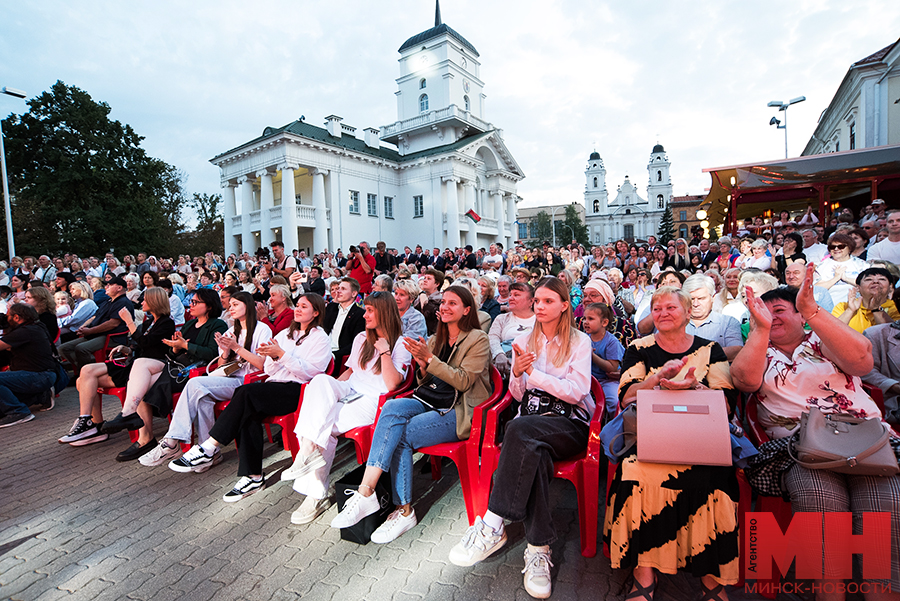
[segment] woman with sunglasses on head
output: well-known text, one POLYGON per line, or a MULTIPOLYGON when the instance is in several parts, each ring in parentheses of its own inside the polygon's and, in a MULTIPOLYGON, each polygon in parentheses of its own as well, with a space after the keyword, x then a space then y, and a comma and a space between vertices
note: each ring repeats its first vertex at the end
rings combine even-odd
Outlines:
MULTIPOLYGON (((257 322, 255 301, 249 293, 239 292, 230 298, 230 312, 235 324, 223 334, 214 333, 219 352, 219 367, 208 376, 190 378, 174 410, 168 431, 163 442, 169 445, 191 441, 193 421, 197 422, 198 440, 207 440, 215 419, 214 406, 217 401, 230 400, 235 390, 242 385, 245 375, 263 369, 265 360, 256 350, 272 338, 271 330, 267 325, 257 322)), ((179 472, 203 472, 220 462, 222 455, 217 449, 209 456, 200 446, 194 446, 180 458, 169 463, 171 470, 179 472)))
POLYGON ((433 408, 414 398, 391 399, 384 406, 373 435, 373 442, 361 484, 331 525, 340 528, 350 527, 381 508, 373 488, 383 472, 390 471, 395 510, 371 536, 371 541, 382 544, 390 542, 418 524, 412 505, 413 454, 415 449, 442 443, 468 439, 470 433, 473 410, 491 396, 490 369, 490 346, 487 335, 480 330, 474 298, 465 287, 451 286, 442 297, 436 334, 427 342, 422 338, 405 338, 403 343, 419 364, 418 385, 438 380, 452 387, 456 391, 456 399, 450 408, 433 408))
POLYGON ((868 268, 868 264, 851 254, 855 249, 855 244, 852 237, 843 233, 835 233, 829 238, 827 246, 830 255, 815 268, 816 280, 815 285, 828 289, 830 293, 835 306, 847 300, 849 291, 856 285, 856 279, 859 273, 868 268))
MULTIPOLYGON (((169 315, 170 311, 168 296, 161 288, 150 288, 144 296, 142 309, 146 317, 139 331, 127 308, 120 309, 118 316, 127 327, 132 346, 120 345, 112 349, 106 362, 84 365, 77 381, 79 395, 80 415, 67 435, 58 440, 62 443, 69 443, 73 446, 82 446, 107 439, 109 433, 119 431, 123 427, 113 428, 109 431, 104 430, 105 422, 93 423, 91 416, 94 406, 102 406, 102 399, 97 393, 98 388, 124 387, 128 385, 131 373, 135 365, 139 366, 136 376, 142 371, 141 365, 151 361, 161 366, 164 362, 166 347, 162 341, 175 333, 175 324, 169 315), (134 357, 133 363, 128 356, 134 357)), ((138 441, 117 456, 117 462, 135 459, 150 449, 148 440, 142 446, 138 441), (138 453, 143 446, 148 447, 138 453)), ((116 426, 124 421, 121 412, 113 421, 116 426)), ((135 406, 124 406, 122 412, 134 413, 135 406)))
POLYGON ((475 520, 462 539, 450 552, 450 561, 456 565, 472 566, 492 555, 507 543, 504 521, 524 521, 526 541, 524 578, 525 590, 535 598, 548 598, 551 592, 550 562, 550 546, 556 539, 549 486, 554 473, 554 461, 570 457, 584 450, 588 442, 589 422, 596 406, 591 393, 591 346, 589 337, 575 328, 568 292, 564 283, 557 278, 544 278, 536 286, 534 303, 536 323, 532 332, 517 337, 513 346, 513 363, 509 391, 521 404, 518 416, 508 424, 491 491, 487 512, 475 520))
POLYGON ((242 386, 235 391, 231 401, 213 425, 208 438, 188 451, 213 457, 220 448, 234 440, 238 446, 239 463, 238 472, 239 479, 233 488, 222 497, 225 502, 236 502, 260 490, 265 487, 265 476, 262 470, 263 448, 262 423, 265 418, 290 414, 297 410, 303 385, 314 377, 325 372, 332 359, 330 338, 321 327, 325 309, 324 299, 317 294, 306 293, 300 295, 292 311, 293 319, 288 328, 278 333, 275 338, 259 346, 258 353, 265 357, 264 371, 269 376, 267 380, 242 386))
POLYGON ((325 374, 318 375, 309 383, 294 432, 300 443, 300 450, 290 468, 281 473, 282 480, 294 480, 293 490, 307 497, 292 516, 292 522, 306 524, 330 506, 329 475, 337 444, 337 436, 357 427, 370 425, 375 421, 379 396, 400 387, 410 366, 411 355, 400 341, 402 325, 396 302, 390 293, 374 292, 364 299, 365 330, 356 336, 346 363, 346 369, 337 379, 325 374))

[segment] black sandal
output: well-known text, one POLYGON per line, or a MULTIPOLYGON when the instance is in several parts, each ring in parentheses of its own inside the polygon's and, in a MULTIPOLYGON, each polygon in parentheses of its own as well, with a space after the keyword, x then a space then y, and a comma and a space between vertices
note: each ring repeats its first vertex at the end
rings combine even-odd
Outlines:
POLYGON ((702 596, 699 601, 725 601, 725 599, 719 596, 719 594, 725 592, 724 585, 718 584, 714 588, 709 588, 701 581, 702 596))
POLYGON ((656 578, 654 578, 654 582, 649 586, 642 586, 636 579, 632 578, 634 589, 626 595, 625 600, 634 599, 643 599, 647 601, 653 601, 654 597, 652 596, 655 592, 656 587, 658 582, 656 578))

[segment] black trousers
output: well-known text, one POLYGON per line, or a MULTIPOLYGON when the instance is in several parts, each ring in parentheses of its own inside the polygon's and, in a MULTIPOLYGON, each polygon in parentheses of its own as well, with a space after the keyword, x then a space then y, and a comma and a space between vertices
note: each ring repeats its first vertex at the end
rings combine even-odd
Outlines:
POLYGON ((242 386, 236 389, 231 401, 210 430, 210 436, 224 446, 234 440, 238 445, 239 465, 238 476, 246 476, 262 474, 263 435, 262 422, 266 417, 286 415, 295 412, 298 406, 302 385, 296 382, 260 382, 242 386))
POLYGON ((535 546, 548 545, 557 540, 549 497, 549 485, 554 473, 553 461, 566 459, 584 450, 587 444, 589 428, 587 424, 560 416, 529 415, 519 417, 511 421, 507 427, 497 469, 493 475, 493 485, 489 501, 489 510, 510 521, 524 521, 527 542, 535 546))

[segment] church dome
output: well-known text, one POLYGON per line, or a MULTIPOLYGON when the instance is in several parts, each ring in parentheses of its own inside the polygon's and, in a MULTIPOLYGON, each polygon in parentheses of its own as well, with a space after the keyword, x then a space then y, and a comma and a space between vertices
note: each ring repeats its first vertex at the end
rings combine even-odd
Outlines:
POLYGON ((446 34, 455 39, 464 47, 477 57, 480 56, 475 47, 462 36, 452 28, 442 23, 434 27, 410 38, 400 47, 398 52, 402 52, 410 48, 416 47, 421 45, 427 41, 440 36, 446 34))
POLYGON ((664 148, 661 144, 657 143, 653 148, 652 153, 663 153, 665 152, 664 148))
POLYGON ((598 152, 595 151, 590 154, 589 160, 600 160, 601 158, 598 152))

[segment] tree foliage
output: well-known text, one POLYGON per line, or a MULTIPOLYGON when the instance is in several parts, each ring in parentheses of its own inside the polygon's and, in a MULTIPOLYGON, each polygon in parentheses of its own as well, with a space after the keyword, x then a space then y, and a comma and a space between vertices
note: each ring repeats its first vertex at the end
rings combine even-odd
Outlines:
POLYGON ((13 114, 3 122, 9 170, 10 193, 14 201, 12 212, 16 243, 20 254, 54 254, 69 251, 85 256, 104 253, 113 248, 117 254, 144 252, 158 254, 170 250, 175 233, 181 229, 181 210, 184 205, 183 174, 163 161, 149 156, 140 145, 143 139, 130 126, 109 118, 111 108, 107 103, 94 101, 87 92, 58 80, 50 90, 28 101, 29 111, 21 116, 13 114))
POLYGON ((187 205, 194 210, 197 216, 198 223, 194 231, 185 233, 181 238, 180 250, 195 256, 211 251, 218 254, 224 254, 224 222, 221 210, 222 202, 222 197, 218 194, 211 195, 194 193, 192 198, 187 205))
POLYGON ((542 210, 536 214, 533 218, 535 225, 535 235, 531 236, 537 239, 539 244, 544 241, 552 239, 553 231, 551 223, 551 217, 547 212, 542 210))
POLYGON ((562 222, 555 224, 556 228, 557 246, 563 246, 569 244, 572 240, 573 232, 575 240, 586 248, 590 248, 588 229, 578 213, 575 203, 567 206, 565 210, 565 218, 562 222))
POLYGON ((674 220, 671 208, 667 202, 665 209, 665 211, 660 221, 657 233, 657 239, 658 243, 664 246, 671 240, 675 240, 675 233, 674 220))

